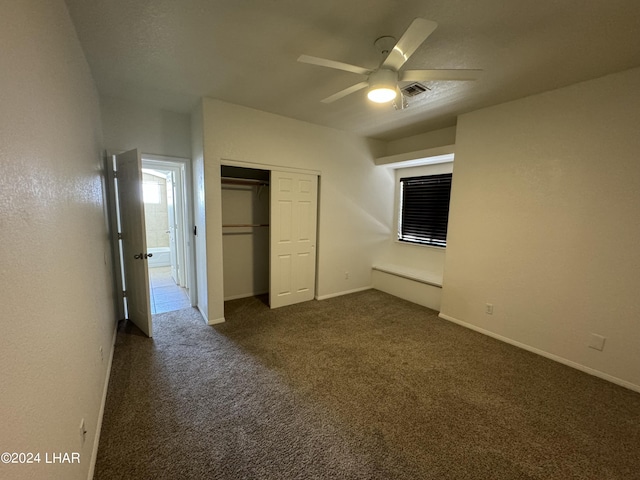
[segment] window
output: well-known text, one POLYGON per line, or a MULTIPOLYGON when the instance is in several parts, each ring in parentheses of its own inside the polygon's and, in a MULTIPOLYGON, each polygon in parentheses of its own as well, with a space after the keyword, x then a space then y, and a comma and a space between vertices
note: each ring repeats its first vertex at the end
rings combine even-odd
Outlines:
POLYGON ((156 183, 147 182, 143 182, 142 186, 143 190, 143 203, 157 204, 161 203, 161 197, 160 186, 156 183))
POLYGON ((405 242, 442 247, 446 247, 447 230, 452 173, 443 174, 400 178, 400 209, 398 235, 398 240, 405 242))

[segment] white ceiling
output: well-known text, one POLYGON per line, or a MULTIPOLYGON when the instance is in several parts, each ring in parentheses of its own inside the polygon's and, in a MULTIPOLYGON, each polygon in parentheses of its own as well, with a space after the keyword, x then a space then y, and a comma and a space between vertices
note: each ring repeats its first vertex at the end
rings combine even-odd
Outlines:
POLYGON ((190 112, 202 95, 322 125, 353 131, 357 134, 389 140, 453 125, 458 114, 615 72, 640 65, 640 0, 154 0, 66 0, 100 93, 178 112, 190 112), (405 69, 457 68, 484 69, 481 79, 474 82, 424 82, 432 90, 410 101, 410 108, 396 112, 390 104, 375 105, 368 101, 364 90, 327 105, 320 100, 366 78, 355 74, 296 62, 297 57, 303 53, 375 69, 382 59, 372 42, 384 34, 399 38, 415 16, 435 21, 440 25, 405 65, 405 69))

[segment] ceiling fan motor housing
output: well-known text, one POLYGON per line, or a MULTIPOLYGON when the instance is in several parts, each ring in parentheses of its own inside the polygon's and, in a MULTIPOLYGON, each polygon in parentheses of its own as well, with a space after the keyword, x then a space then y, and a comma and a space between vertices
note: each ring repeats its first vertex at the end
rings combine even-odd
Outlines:
POLYGON ((392 36, 383 36, 376 39, 374 43, 375 47, 384 55, 388 54, 392 50, 396 44, 396 39, 392 36))
POLYGON ((369 79, 369 86, 367 94, 370 99, 381 103, 395 99, 398 80, 398 72, 390 69, 382 68, 370 74, 369 79), (375 92, 379 91, 389 92, 379 100, 375 100, 375 92))

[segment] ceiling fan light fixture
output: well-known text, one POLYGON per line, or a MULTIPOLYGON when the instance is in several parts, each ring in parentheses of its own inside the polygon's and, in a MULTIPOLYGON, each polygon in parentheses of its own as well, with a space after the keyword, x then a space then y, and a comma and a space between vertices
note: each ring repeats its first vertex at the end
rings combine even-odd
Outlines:
POLYGON ((395 89, 387 88, 376 88, 368 90, 367 97, 372 101, 378 103, 386 103, 395 99, 396 93, 395 89))
POLYGON ((397 94, 397 87, 398 75, 396 71, 385 69, 381 69, 369 75, 369 87, 367 91, 367 97, 372 101, 378 103, 384 103, 389 102, 395 99, 397 94))

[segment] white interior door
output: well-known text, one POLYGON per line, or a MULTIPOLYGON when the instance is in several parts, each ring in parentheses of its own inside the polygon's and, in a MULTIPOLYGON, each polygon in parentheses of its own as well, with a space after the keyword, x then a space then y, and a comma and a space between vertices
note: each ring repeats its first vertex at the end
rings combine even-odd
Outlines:
POLYGON ((276 171, 271 171, 270 236, 270 307, 275 308, 311 300, 315 297, 317 199, 318 177, 314 175, 276 171))
POLYGON ((140 155, 137 150, 132 150, 116 156, 117 185, 120 215, 123 263, 128 314, 129 319, 148 336, 152 337, 152 325, 150 309, 148 268, 144 209, 142 187, 142 167, 140 155))

